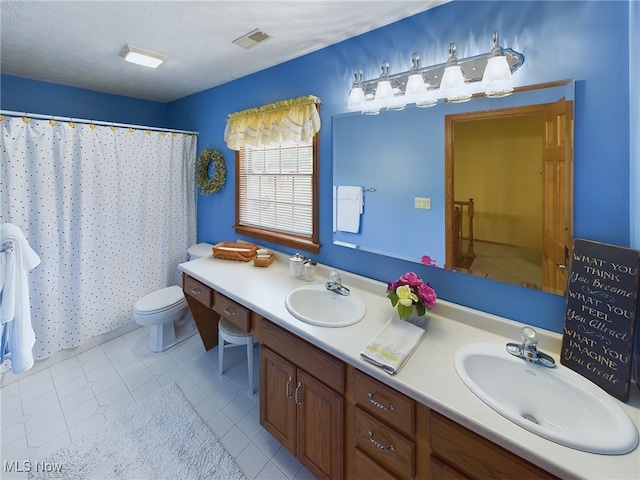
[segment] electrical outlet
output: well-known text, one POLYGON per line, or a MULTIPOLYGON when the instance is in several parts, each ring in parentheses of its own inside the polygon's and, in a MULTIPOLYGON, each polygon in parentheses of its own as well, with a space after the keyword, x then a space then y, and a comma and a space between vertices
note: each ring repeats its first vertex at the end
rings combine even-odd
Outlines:
POLYGON ((430 202, 430 198, 415 197, 414 202, 415 208, 422 209, 430 209, 431 207, 430 202))

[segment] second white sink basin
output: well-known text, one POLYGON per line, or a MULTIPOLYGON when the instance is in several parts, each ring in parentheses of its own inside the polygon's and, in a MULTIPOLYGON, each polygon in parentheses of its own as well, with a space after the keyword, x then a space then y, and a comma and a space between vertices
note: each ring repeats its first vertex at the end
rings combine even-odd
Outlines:
POLYGON ((638 431, 634 423, 621 406, 608 394, 595 384, 572 370, 562 365, 551 368, 528 362, 507 353, 503 344, 475 343, 466 345, 458 350, 455 357, 455 367, 461 379, 474 394, 496 411, 520 426, 542 437, 571 448, 598 454, 625 454, 635 449, 638 443, 638 431))
POLYGON ((360 298, 353 294, 346 296, 327 290, 324 285, 308 285, 296 289, 289 293, 285 300, 285 305, 288 311, 296 318, 308 324, 326 327, 342 327, 351 325, 360 321, 366 313, 366 307, 360 298))

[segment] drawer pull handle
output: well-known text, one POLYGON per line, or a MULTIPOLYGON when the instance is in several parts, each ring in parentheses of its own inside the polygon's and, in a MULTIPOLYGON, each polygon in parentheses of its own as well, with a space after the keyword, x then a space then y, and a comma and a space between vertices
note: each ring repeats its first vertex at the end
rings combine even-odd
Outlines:
POLYGON ((301 382, 298 382, 297 386, 294 393, 295 398, 294 400, 296 405, 301 405, 301 401, 299 399, 299 390, 301 386, 301 382))
POLYGON ((191 292, 193 295, 197 295, 201 294, 201 290, 197 288, 191 288, 191 292))
POLYGON ((290 375, 286 384, 285 389, 286 398, 292 398, 290 391, 290 384, 292 380, 292 378, 290 375))
POLYGON ((395 410, 393 405, 391 404, 387 407, 378 402, 373 398, 374 394, 370 392, 368 393, 369 401, 369 402, 378 408, 384 411, 391 411, 395 410))
POLYGON ((390 445, 386 447, 378 442, 373 436, 373 432, 372 431, 368 431, 369 437, 369 441, 377 448, 385 452, 394 451, 395 449, 393 445, 391 443, 390 445))
POLYGON ((224 313, 230 316, 235 316, 236 314, 237 313, 233 310, 228 309, 230 308, 225 307, 224 309, 224 313))

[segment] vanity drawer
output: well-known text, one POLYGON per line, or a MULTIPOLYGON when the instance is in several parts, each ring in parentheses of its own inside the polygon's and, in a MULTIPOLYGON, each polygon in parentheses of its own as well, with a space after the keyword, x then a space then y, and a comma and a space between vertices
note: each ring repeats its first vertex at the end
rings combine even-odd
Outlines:
POLYGON ((435 412, 430 411, 430 435, 432 455, 437 456, 456 469, 461 471, 473 478, 509 478, 550 479, 556 477, 462 426, 435 412))
POLYGON ((355 411, 355 438, 357 447, 381 465, 401 478, 413 478, 415 474, 415 444, 356 406, 355 411))
POLYGON ((356 447, 354 455, 354 480, 395 480, 396 478, 394 475, 388 472, 359 449, 356 447))
POLYGON ((213 290, 211 288, 195 279, 187 275, 184 275, 184 283, 183 290, 185 294, 190 296, 195 299, 206 307, 211 309, 212 303, 212 294, 213 290))
POLYGON ((413 436, 414 432, 414 414, 415 402, 411 399, 373 378, 357 370, 355 370, 354 381, 355 400, 360 407, 397 429, 409 436, 413 436))
POLYGON ((249 333, 251 329, 251 311, 245 307, 223 295, 216 291, 214 291, 214 298, 213 309, 219 314, 233 323, 242 330, 249 333))

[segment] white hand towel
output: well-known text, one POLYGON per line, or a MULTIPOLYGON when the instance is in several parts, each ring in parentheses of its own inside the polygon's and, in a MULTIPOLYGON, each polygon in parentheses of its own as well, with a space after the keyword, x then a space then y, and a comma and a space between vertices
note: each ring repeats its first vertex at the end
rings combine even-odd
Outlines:
POLYGON ((333 188, 333 197, 332 195, 333 201, 333 232, 337 232, 337 186, 334 185, 333 188))
POLYGON ((3 327, 7 327, 8 335, 3 335, 5 343, 0 346, 9 351, 13 372, 17 374, 22 373, 32 367, 34 362, 32 350, 35 343, 35 335, 31 322, 31 313, 27 272, 39 265, 41 259, 31 248, 21 230, 13 224, 5 223, 0 226, 0 237, 3 242, 11 242, 14 248, 13 252, 6 252, 1 254, 2 280, 0 284, 0 316, 3 327), (10 321, 12 326, 4 325, 10 321))
POLYGON ((361 357, 367 361, 382 368, 383 370, 392 375, 398 373, 407 360, 415 350, 421 341, 424 331, 423 329, 411 323, 392 317, 378 333, 372 339, 361 353, 361 357))
POLYGON ((360 216, 363 211, 363 192, 361 186, 337 186, 337 229, 341 231, 352 233, 358 233, 360 226, 360 216))

